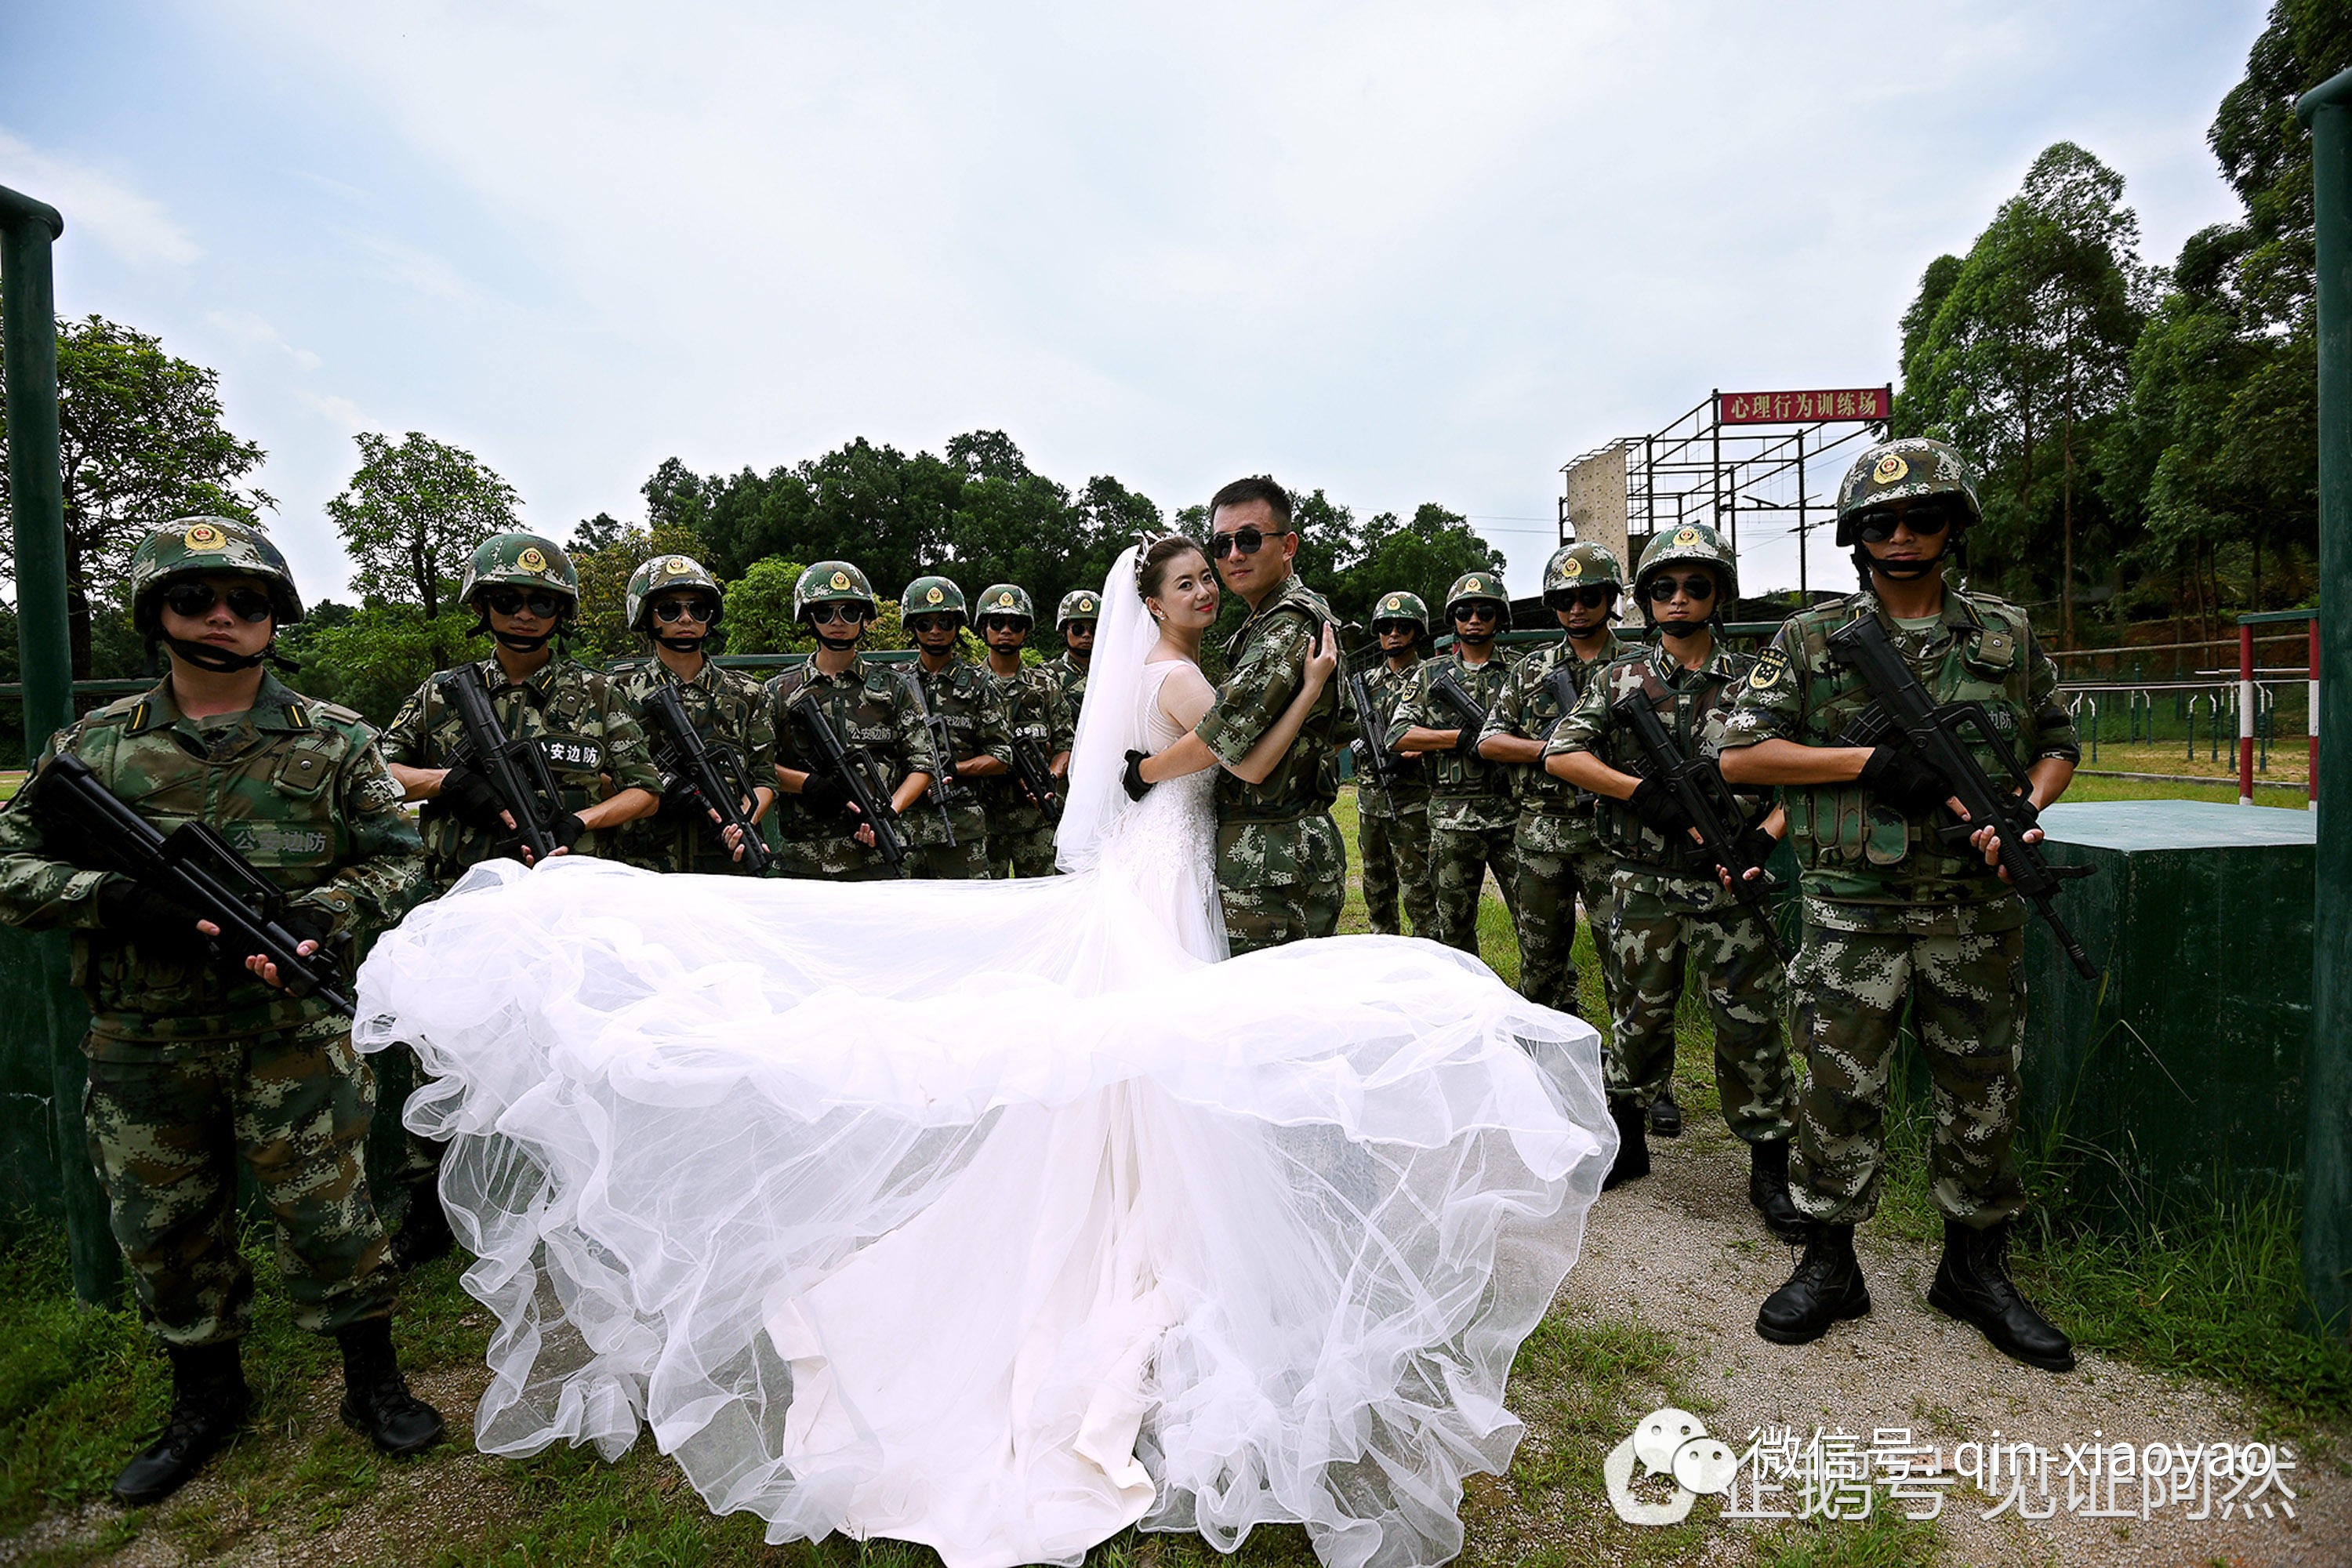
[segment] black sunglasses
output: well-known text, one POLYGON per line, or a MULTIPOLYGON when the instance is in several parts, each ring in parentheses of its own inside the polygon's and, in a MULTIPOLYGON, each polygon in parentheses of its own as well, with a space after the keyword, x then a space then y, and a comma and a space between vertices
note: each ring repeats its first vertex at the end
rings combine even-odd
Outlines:
POLYGON ((1885 543, 1892 539, 1898 527, 1907 528, 1916 537, 1927 538, 1942 534, 1949 525, 1950 519, 1947 510, 1939 506, 1904 511, 1883 510, 1866 513, 1857 520, 1857 533, 1862 540, 1873 543, 1885 543))
POLYGON ((1408 619, 1395 618, 1380 620, 1373 623, 1372 629, 1375 636, 1384 636, 1392 630, 1410 633, 1417 637, 1424 629, 1420 622, 1408 619))
POLYGON ((919 634, 954 629, 960 618, 951 614, 924 614, 909 618, 904 623, 910 631, 919 634))
POLYGON ((174 614, 190 619, 207 615, 216 603, 225 602, 231 612, 245 622, 256 625, 270 618, 276 611, 270 596, 264 591, 240 586, 220 594, 210 584, 200 582, 184 582, 167 586, 163 595, 163 605, 174 614))
POLYGON ((1450 613, 1452 620, 1458 624, 1468 622, 1474 619, 1495 620, 1498 617, 1498 608, 1491 602, 1483 602, 1467 603, 1454 606, 1450 613))
POLYGON ((981 617, 979 627, 984 632, 991 630, 1013 631, 1026 631, 1031 624, 1026 617, 991 615, 981 617))
POLYGON ((565 602, 556 595, 543 591, 524 592, 509 587, 495 587, 484 591, 479 597, 491 612, 502 616, 512 616, 527 609, 534 618, 551 619, 558 616, 565 602))
POLYGON ((1572 606, 1589 609, 1604 607, 1612 602, 1618 592, 1613 586, 1586 586, 1579 588, 1556 590, 1546 595, 1546 605, 1555 609, 1566 609, 1572 606))
POLYGON ((811 621, 821 624, 845 622, 855 625, 862 625, 870 618, 869 612, 863 605, 835 602, 812 606, 808 612, 811 621))
POLYGON ((1715 595, 1716 584, 1711 575, 1696 574, 1678 579, 1665 574, 1654 578, 1648 585, 1648 595, 1654 603, 1663 604, 1671 601, 1678 592, 1685 595, 1695 603, 1706 603, 1715 595))
POLYGON ((714 620, 718 612, 717 606, 705 598, 692 597, 659 602, 652 606, 653 616, 665 623, 675 623, 683 619, 690 619, 701 624, 707 624, 714 620))
POLYGON ((1260 550, 1267 538, 1283 536, 1291 531, 1276 530, 1270 533, 1253 526, 1245 526, 1229 532, 1213 535, 1209 552, 1214 559, 1223 559, 1236 549, 1243 554, 1255 554, 1260 550))

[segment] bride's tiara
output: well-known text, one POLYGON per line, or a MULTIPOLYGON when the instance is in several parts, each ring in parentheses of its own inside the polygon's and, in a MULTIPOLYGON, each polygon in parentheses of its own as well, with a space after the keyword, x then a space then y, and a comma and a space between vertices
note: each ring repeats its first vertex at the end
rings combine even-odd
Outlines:
POLYGON ((1146 530, 1138 530, 1135 538, 1136 554, 1134 567, 1135 586, 1139 595, 1142 597, 1147 558, 1158 544, 1174 541, 1198 550, 1198 542, 1181 532, 1155 532, 1146 530))

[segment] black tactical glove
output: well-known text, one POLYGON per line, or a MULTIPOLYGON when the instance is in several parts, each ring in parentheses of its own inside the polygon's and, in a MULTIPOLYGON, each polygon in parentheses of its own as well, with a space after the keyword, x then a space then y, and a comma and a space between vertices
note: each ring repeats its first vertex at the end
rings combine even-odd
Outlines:
POLYGON ((464 825, 483 831, 504 832, 506 806, 498 791, 485 776, 461 763, 447 769, 437 796, 439 803, 464 825))
POLYGON ((831 774, 813 774, 807 779, 798 798, 803 810, 819 820, 830 820, 843 816, 849 803, 849 790, 842 781, 831 774))
POLYGON ((1894 746, 1874 746, 1857 780, 1873 795, 1911 816, 1927 816, 1944 805, 1952 793, 1949 783, 1936 770, 1902 747, 1894 746))
POLYGON ((1748 863, 1760 868, 1766 866, 1780 842, 1759 826, 1748 827, 1741 832, 1737 842, 1738 851, 1748 863))
POLYGON ((1360 738, 1349 742, 1349 748, 1352 761, 1354 775, 1360 780, 1369 778, 1371 773, 1370 750, 1366 742, 1360 738))
POLYGON ((1456 740, 1452 749, 1458 754, 1473 755, 1481 733, 1477 727, 1465 724, 1458 729, 1456 740))
POLYGON ((296 905, 286 910, 278 922, 297 939, 298 943, 307 941, 318 942, 322 950, 326 948, 335 934, 334 918, 331 911, 313 905, 296 905))
POLYGON ((1142 777, 1141 765, 1148 758, 1148 753, 1135 749, 1126 752, 1126 763, 1121 776, 1123 787, 1131 800, 1139 803, 1153 785, 1142 777))
POLYGON ((567 850, 572 849, 589 830, 582 816, 576 813, 566 813, 557 818, 549 830, 558 847, 567 850))
POLYGON ((132 939, 152 943, 171 943, 194 947, 208 940, 196 929, 197 914, 173 900, 125 877, 112 877, 101 884, 97 899, 98 911, 103 926, 132 939))
POLYGON ((681 816, 697 821, 706 820, 710 810, 697 786, 688 775, 680 773, 668 776, 664 783, 660 808, 661 814, 674 817, 681 816))
POLYGON ((1671 838, 1687 829, 1690 823, 1672 792, 1654 779, 1643 778, 1625 804, 1641 822, 1662 836, 1671 838))

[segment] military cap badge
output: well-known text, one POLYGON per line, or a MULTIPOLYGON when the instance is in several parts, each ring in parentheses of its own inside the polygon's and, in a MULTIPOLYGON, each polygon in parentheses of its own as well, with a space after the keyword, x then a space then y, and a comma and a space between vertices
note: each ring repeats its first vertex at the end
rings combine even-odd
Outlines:
POLYGON ((1000 594, 997 602, 998 608, 1010 608, 1013 606, 1014 601, 1012 595, 1008 592, 1000 594))
POLYGON ((1396 611, 1401 610, 1402 606, 1401 595, 1391 595, 1385 603, 1384 608, 1391 611, 1396 611))
POLYGON ((1882 457, 1874 467, 1871 476, 1874 482, 1882 485, 1891 485, 1904 479, 1908 473, 1908 465, 1901 456, 1890 453, 1882 457))
POLYGON ((1689 545, 1698 542, 1699 537, 1696 529, 1690 527, 1685 527, 1676 532, 1673 539, 1673 543, 1676 545, 1689 545))
POLYGON ((691 563, 682 556, 672 556, 664 561, 663 569, 666 575, 675 576, 688 574, 692 569, 691 563))
POLYGON ((845 573, 837 571, 831 575, 830 587, 835 590, 845 590, 851 586, 849 579, 845 573))
POLYGON ((548 563, 544 554, 534 545, 522 550, 517 558, 517 564, 525 571, 539 572, 546 570, 548 563))
POLYGON ((1580 560, 1571 557, 1564 563, 1561 569, 1562 577, 1571 580, 1580 578, 1583 570, 1583 563, 1580 560))
POLYGON ((184 547, 192 550, 205 550, 216 548, 226 542, 226 535, 216 527, 209 523, 198 523, 187 530, 184 536, 184 547))
POLYGON ((929 604, 936 605, 943 602, 944 595, 941 587, 933 584, 927 592, 924 601, 929 604))

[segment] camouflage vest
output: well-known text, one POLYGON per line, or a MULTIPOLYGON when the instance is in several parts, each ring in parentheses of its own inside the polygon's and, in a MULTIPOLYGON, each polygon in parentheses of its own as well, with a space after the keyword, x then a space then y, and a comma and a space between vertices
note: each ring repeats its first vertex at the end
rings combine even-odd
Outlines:
MULTIPOLYGON (((731 754, 754 787, 774 788, 774 734, 769 721, 762 682, 707 659, 693 679, 677 683, 680 703, 708 749, 731 754)), ((615 835, 615 857, 649 869, 670 873, 740 874, 743 867, 730 855, 708 816, 693 821, 667 808, 659 814, 624 825, 615 835)), ((651 692, 673 679, 657 658, 614 679, 618 693, 646 734, 650 752, 659 752, 656 727, 643 715, 651 692)))
MULTIPOLYGON (((1328 605, 1294 575, 1288 578, 1229 638, 1225 648, 1228 674, 1203 727, 1218 718, 1221 708, 1249 711, 1255 721, 1271 725, 1287 703, 1275 701, 1274 667, 1278 664, 1291 675, 1291 692, 1322 626, 1339 625, 1328 605)), ((1217 770, 1214 790, 1219 824, 1288 822, 1328 812, 1338 793, 1337 738, 1339 712, 1339 683, 1335 678, 1317 698, 1294 742, 1265 780, 1253 785, 1223 767, 1217 770)))
MULTIPOLYGON (((960 658, 943 670, 934 673, 916 665, 900 667, 919 679, 929 710, 942 721, 952 755, 938 759, 941 773, 947 776, 949 806, 959 844, 986 832, 988 796, 983 783, 957 783, 952 776, 956 762, 982 755, 1005 757, 1006 733, 998 691, 987 669, 960 658)), ((910 836, 920 844, 944 844, 946 837, 936 808, 927 804, 911 812, 910 836)))
MULTIPOLYGON (((837 676, 819 672, 813 660, 775 678, 766 688, 771 721, 776 736, 776 765, 800 772, 816 769, 801 723, 791 716, 793 704, 814 702, 846 748, 862 752, 874 763, 883 792, 893 790, 913 772, 929 773, 938 765, 909 693, 892 669, 860 656, 837 676)), ((780 832, 787 841, 827 847, 827 857, 821 869, 828 874, 866 868, 880 858, 855 842, 842 820, 818 821, 795 807, 779 820, 780 832)))
MULTIPOLYGON (((1415 723, 1436 730, 1456 729, 1462 721, 1433 696, 1433 681, 1440 673, 1450 673, 1455 682, 1480 708, 1492 710, 1513 668, 1498 652, 1483 664, 1470 665, 1450 651, 1425 661, 1416 671, 1412 709, 1415 723)), ((1473 751, 1424 753, 1431 774, 1431 795, 1435 800, 1475 798, 1508 799, 1512 793, 1507 769, 1477 757, 1473 751)))
MULTIPOLYGON (((1738 685, 1757 664, 1753 658, 1728 650, 1717 643, 1706 663, 1697 670, 1684 669, 1664 647, 1641 647, 1609 664, 1598 677, 1609 706, 1635 696, 1648 701, 1685 757, 1713 753, 1734 710, 1738 685)), ((1680 878, 1712 876, 1712 860, 1684 835, 1670 839, 1642 822, 1623 801, 1601 800, 1599 819, 1601 840, 1622 862, 1680 878)), ((1621 772, 1644 777, 1653 772, 1630 730, 1612 715, 1606 731, 1602 759, 1621 772)), ((1769 802, 1758 798, 1749 811, 1753 820, 1769 812, 1769 802)))
MULTIPOLYGON (((1424 808, 1430 795, 1427 765, 1421 754, 1404 754, 1391 751, 1387 755, 1396 781, 1387 793, 1375 788, 1361 769, 1357 775, 1359 814, 1378 818, 1394 818, 1401 809, 1424 808)), ((1363 717, 1362 733, 1369 744, 1384 746, 1400 702, 1415 684, 1419 658, 1401 669, 1392 668, 1384 658, 1364 676, 1373 711, 1363 717)))
MULTIPOLYGON (((1008 738, 1017 737, 1041 769, 1048 769, 1055 757, 1070 747, 1072 728, 1058 678, 1048 668, 1025 666, 1009 678, 986 669, 982 677, 992 686, 1008 738)), ((1048 825, 1049 817, 1033 803, 1012 776, 989 781, 984 792, 991 831, 1024 833, 1048 825)))
MULTIPOLYGON (((1930 817, 1910 817, 1853 784, 1783 787, 1791 838, 1810 897, 1872 902, 1933 902, 1953 898, 1998 898, 2002 890, 1996 875, 1965 843, 1953 849, 1937 842, 1930 817)), ((2018 766, 2031 765, 2036 734, 2031 626, 2023 610, 1991 596, 1947 589, 1945 615, 1937 627, 1923 635, 1885 622, 1896 647, 1938 703, 1980 702, 2018 766)), ((1832 662, 1828 637, 1853 617, 1877 612, 1874 598, 1859 595, 1791 616, 1753 679, 1768 687, 1778 675, 1772 662, 1783 658, 1797 679, 1801 702, 1801 740, 1808 745, 1842 745, 1872 703, 1860 676, 1832 662)), ((1976 743, 1979 762, 1995 780, 2006 777, 2005 763, 1990 749, 1976 743)))
MULTIPOLYGON (((1539 647, 1516 664, 1489 719, 1488 733, 1502 732, 1543 743, 1584 690, 1610 664, 1634 647, 1612 633, 1605 653, 1589 661, 1577 656, 1563 635, 1559 641, 1539 647), (1561 702, 1556 671, 1564 670, 1569 700, 1561 702)), ((1552 775, 1539 763, 1508 768, 1522 815, 1572 820, 1578 827, 1563 848, 1588 848, 1597 837, 1595 797, 1552 775)))

